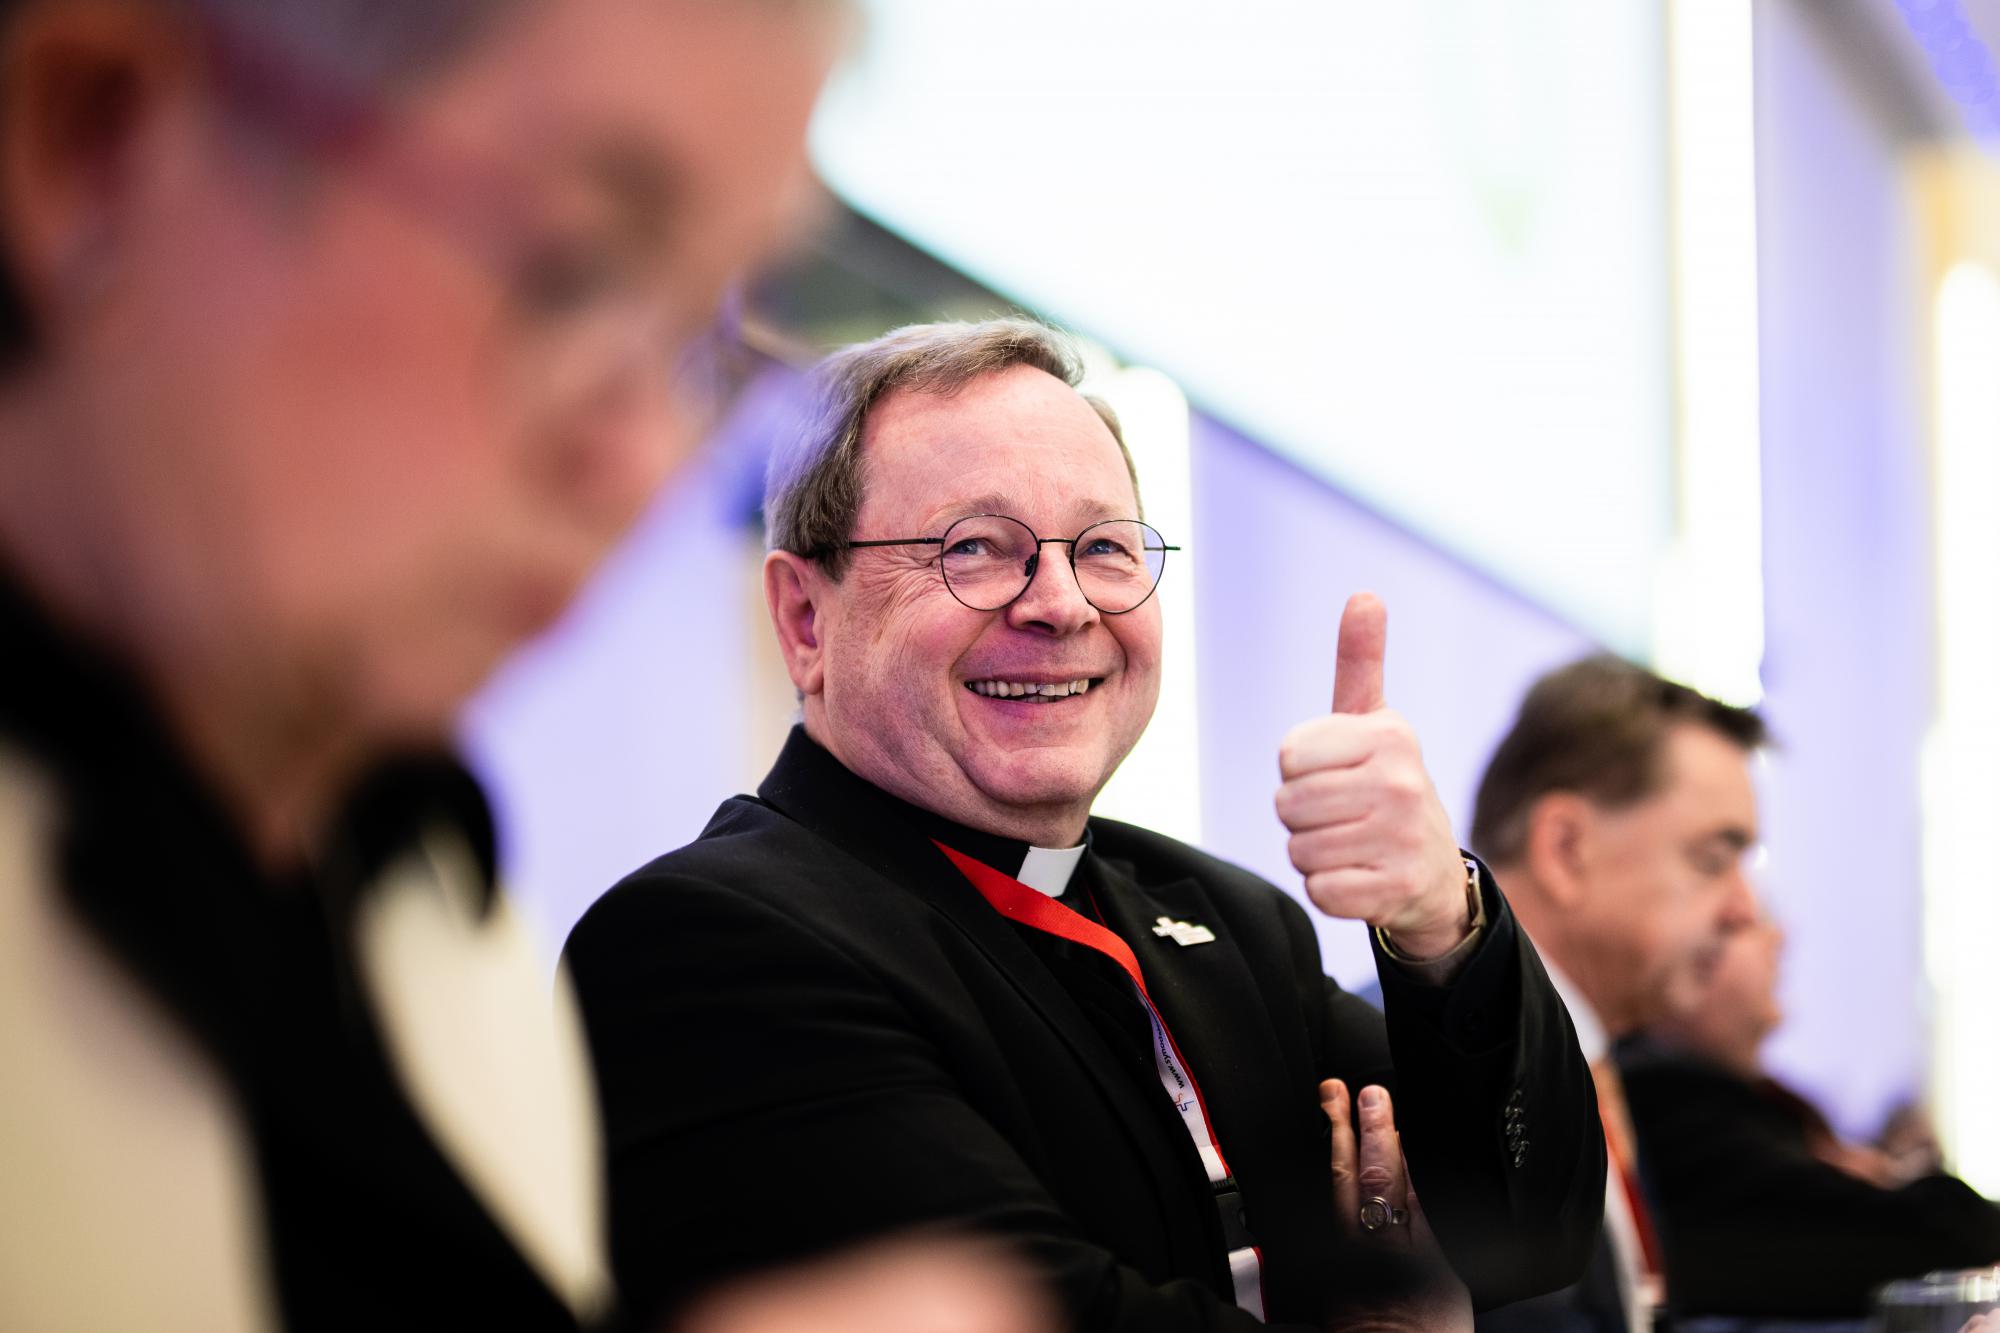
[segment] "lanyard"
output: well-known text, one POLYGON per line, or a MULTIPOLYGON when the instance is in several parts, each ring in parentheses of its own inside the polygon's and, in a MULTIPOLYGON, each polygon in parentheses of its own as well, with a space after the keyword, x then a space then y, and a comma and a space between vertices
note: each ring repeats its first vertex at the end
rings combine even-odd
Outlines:
MULTIPOLYGON (((1629 1113, 1616 1065, 1608 1059, 1592 1064, 1608 1159, 1608 1171, 1615 1176, 1631 1234, 1627 1249, 1631 1254, 1632 1297, 1647 1320, 1652 1310, 1664 1304, 1665 1286, 1662 1248, 1634 1167, 1629 1113)), ((1614 1209, 1607 1207, 1607 1226, 1612 1226, 1614 1209)), ((1635 1328, 1646 1326, 1643 1321, 1634 1323, 1635 1328)))
MULTIPOLYGON (((1117 964, 1129 977, 1150 1019, 1156 1072, 1198 1151, 1211 1186, 1233 1181, 1221 1148, 1210 1125, 1202 1095, 1191 1070, 1149 996, 1135 956, 1125 941, 1109 930, 1023 883, 940 842, 938 846, 996 911, 1014 922, 1093 950, 1117 964)), ((1264 1318, 1260 1250, 1252 1245, 1230 1251, 1227 1256, 1237 1305, 1260 1319, 1264 1318)))

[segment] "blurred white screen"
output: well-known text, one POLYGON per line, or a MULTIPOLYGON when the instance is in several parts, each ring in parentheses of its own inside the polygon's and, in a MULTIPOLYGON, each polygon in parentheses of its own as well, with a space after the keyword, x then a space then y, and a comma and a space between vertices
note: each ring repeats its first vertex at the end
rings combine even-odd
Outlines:
MULTIPOLYGON (((1174 376, 1199 405, 1631 654, 1648 651, 1652 584, 1672 523, 1663 27, 1658 5, 1597 0, 1430 0, 1417 4, 1336 0, 1017 0, 1002 7, 961 0, 866 0, 863 46, 824 104, 813 137, 820 174, 852 206, 995 288, 1174 376)), ((1368 578, 1327 551, 1327 596, 1339 597, 1368 578)))

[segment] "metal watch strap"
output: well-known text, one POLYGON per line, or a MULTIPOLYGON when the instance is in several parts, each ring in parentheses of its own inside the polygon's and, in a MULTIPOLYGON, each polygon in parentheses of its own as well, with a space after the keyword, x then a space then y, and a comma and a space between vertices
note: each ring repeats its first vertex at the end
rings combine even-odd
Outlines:
POLYGON ((1461 856, 1467 873, 1466 884, 1468 923, 1466 936, 1450 950, 1436 959, 1423 960, 1413 959, 1398 949, 1385 929, 1377 926, 1374 931, 1377 943, 1391 958, 1408 967, 1423 968, 1452 961, 1470 949, 1483 933, 1488 921, 1481 884, 1480 862, 1470 856, 1461 856))

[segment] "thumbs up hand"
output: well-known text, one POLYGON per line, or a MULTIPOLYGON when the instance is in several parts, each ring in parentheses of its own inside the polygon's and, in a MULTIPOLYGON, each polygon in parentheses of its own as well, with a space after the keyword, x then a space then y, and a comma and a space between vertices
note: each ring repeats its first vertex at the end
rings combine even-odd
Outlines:
POLYGON ((1288 849, 1313 904, 1331 916, 1358 919, 1388 931, 1399 952, 1418 961, 1441 956, 1461 941, 1470 928, 1465 868, 1447 816, 1424 767, 1418 743, 1409 725, 1386 705, 1382 689, 1387 613, 1378 598, 1364 592, 1349 599, 1341 620, 1332 713, 1300 724, 1285 736, 1279 755, 1282 783, 1275 797, 1278 815, 1291 833, 1288 849))

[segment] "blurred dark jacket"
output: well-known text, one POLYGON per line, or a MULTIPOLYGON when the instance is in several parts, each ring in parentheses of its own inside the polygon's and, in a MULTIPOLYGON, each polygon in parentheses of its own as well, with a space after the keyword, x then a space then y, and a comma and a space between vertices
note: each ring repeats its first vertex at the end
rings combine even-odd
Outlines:
POLYGON ((1600 1229, 1589 1265, 1579 1282, 1550 1293, 1476 1314, 1475 1333, 1634 1333, 1629 1327, 1609 1231, 1600 1229))
POLYGON ((1676 1314, 1836 1318, 1866 1313, 1872 1290, 1887 1281, 1935 1270, 2000 1263, 2000 1209, 1952 1176, 1933 1175, 1894 1189, 1874 1185, 1821 1160, 1811 1149, 1815 1135, 1825 1132, 1825 1120, 1804 1099, 1772 1080, 1749 1081, 1713 1063, 1646 1044, 1630 1044, 1620 1052, 1627 1097, 1638 1136, 1648 1193, 1663 1236, 1670 1306, 1676 1314))
POLYGON ((0 1327, 396 1330, 479 1328, 575 1332, 582 1322, 571 1303, 601 1311, 609 1282, 558 1290, 567 1243, 592 1262, 595 1128, 578 1112, 585 1140, 509 1138, 510 1108, 552 1088, 587 1106, 580 1033, 560 1014, 548 1044, 575 1057, 545 1062, 519 1014, 550 1027, 546 974, 494 885, 491 820, 474 781, 447 758, 428 754, 386 766, 357 791, 314 865, 286 878, 268 875, 125 665, 58 626, 0 572, 0 1066, 9 1082, 0 1130, 0 1327), (561 1231, 565 1210, 536 1212, 540 1232, 495 1203, 496 1191, 537 1189, 550 1179, 581 1207, 576 1232, 561 1231))

